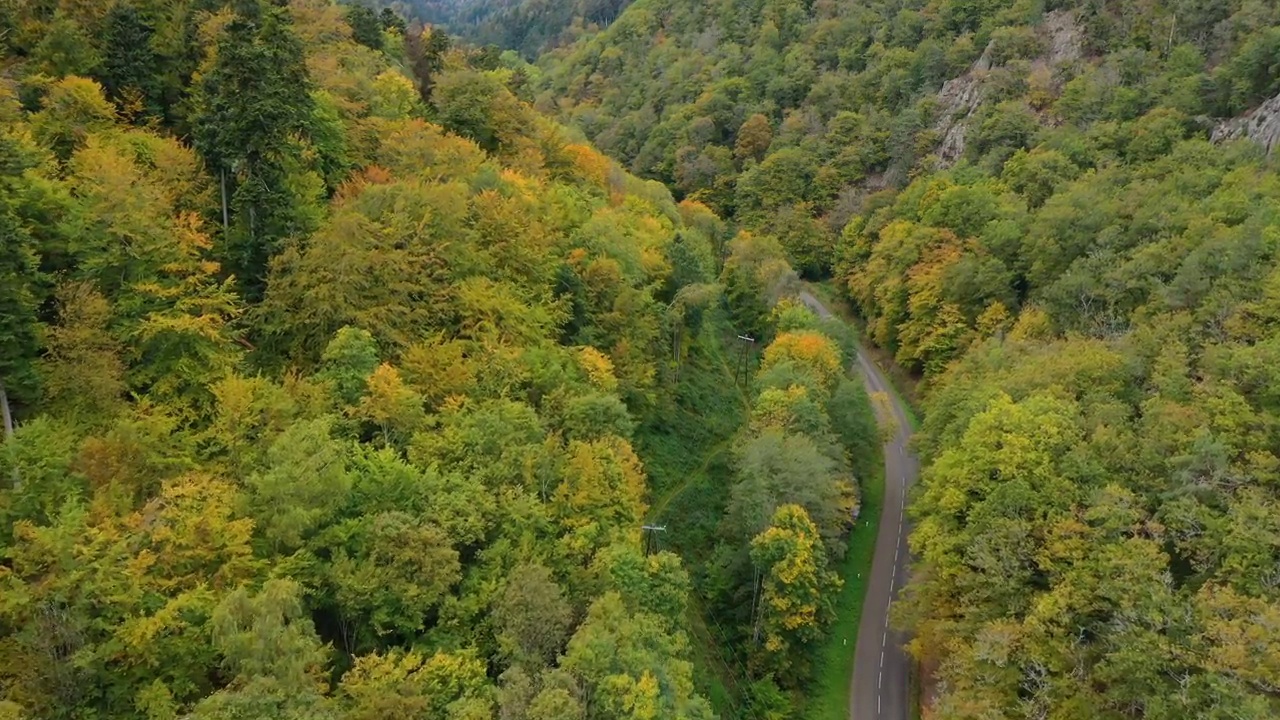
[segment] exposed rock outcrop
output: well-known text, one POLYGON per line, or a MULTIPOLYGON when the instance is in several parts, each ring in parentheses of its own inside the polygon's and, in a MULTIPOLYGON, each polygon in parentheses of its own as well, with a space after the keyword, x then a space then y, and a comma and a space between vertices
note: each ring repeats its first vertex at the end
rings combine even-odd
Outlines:
POLYGON ((1211 132, 1211 142, 1218 143, 1247 138, 1263 146, 1268 154, 1272 153, 1280 143, 1280 96, 1276 96, 1241 116, 1220 122, 1211 132))
POLYGON ((989 44, 982 54, 966 73, 946 82, 937 95, 939 118, 933 130, 941 140, 937 153, 940 166, 951 167, 965 152, 969 120, 982 100, 982 82, 985 75, 992 67, 991 57, 994 46, 989 44))
POLYGON ((1052 66, 1073 63, 1083 56, 1083 33, 1073 14, 1062 10, 1055 10, 1046 14, 1044 20, 1044 30, 1048 40, 1047 62, 1052 66))
MULTIPOLYGON (((965 152, 967 134, 970 124, 970 119, 983 100, 983 81, 993 66, 993 44, 989 44, 982 54, 966 73, 946 82, 937 95, 939 116, 934 131, 940 141, 936 154, 942 168, 953 166, 965 152)), ((1083 55, 1083 33, 1073 14, 1066 11, 1056 10, 1046 14, 1042 28, 1046 41, 1046 53, 1036 64, 1055 68, 1078 61, 1083 55)))

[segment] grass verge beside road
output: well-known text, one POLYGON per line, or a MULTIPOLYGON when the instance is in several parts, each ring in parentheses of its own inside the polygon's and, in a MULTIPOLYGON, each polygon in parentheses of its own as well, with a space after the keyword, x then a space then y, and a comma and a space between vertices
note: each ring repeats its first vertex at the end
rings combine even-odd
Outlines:
POLYGON ((848 720, 850 704, 850 689, 858 631, 872 565, 884 494, 884 472, 882 461, 878 471, 863 484, 863 497, 860 518, 850 535, 848 551, 839 569, 844 584, 836 603, 837 617, 825 642, 815 651, 814 672, 809 701, 805 710, 806 720, 848 720))

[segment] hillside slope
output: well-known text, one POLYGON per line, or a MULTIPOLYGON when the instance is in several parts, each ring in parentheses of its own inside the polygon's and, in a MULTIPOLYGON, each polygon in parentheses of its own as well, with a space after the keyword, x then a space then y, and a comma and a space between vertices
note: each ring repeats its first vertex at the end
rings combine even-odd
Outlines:
POLYGON ((813 275, 833 270, 868 324, 868 336, 925 381, 922 489, 914 505, 916 563, 900 619, 917 634, 910 649, 938 669, 933 711, 942 718, 1023 716, 1111 718, 1272 717, 1279 713, 1280 647, 1267 631, 1280 617, 1280 439, 1272 351, 1276 343, 1277 185, 1273 161, 1280 13, 1271 3, 941 1, 908 3, 638 1, 609 29, 542 58, 539 104, 578 126, 619 161, 782 241, 795 263, 813 275))
POLYGON ((631 0, 360 0, 361 4, 380 9, 389 9, 406 18, 437 27, 461 38, 470 44, 480 46, 491 45, 531 60, 546 50, 569 43, 586 33, 594 32, 614 21, 631 0))
POLYGON ((1170 106, 1187 118, 1235 115, 1277 91, 1263 69, 1275 12, 1255 3, 1206 4, 1150 3, 1140 11, 1102 2, 1027 3, 1003 0, 884 3, 645 0, 628 9, 612 27, 542 57, 539 104, 583 129, 600 148, 643 176, 660 179, 681 194, 699 197, 721 213, 780 236, 797 263, 815 275, 829 265, 835 236, 871 191, 903 185, 912 173, 964 157, 976 164, 997 165, 1041 127, 1055 127, 1062 119, 1081 127, 1133 119, 1158 106, 1170 106), (963 144, 953 129, 955 112, 968 117, 963 144))

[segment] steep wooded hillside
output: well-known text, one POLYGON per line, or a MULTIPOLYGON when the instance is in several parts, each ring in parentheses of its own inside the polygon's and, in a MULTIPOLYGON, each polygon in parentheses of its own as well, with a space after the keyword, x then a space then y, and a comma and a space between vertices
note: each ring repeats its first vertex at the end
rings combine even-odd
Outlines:
POLYGON ((437 27, 457 36, 474 45, 510 50, 531 61, 542 52, 571 42, 586 33, 594 32, 615 20, 631 0, 359 0, 359 4, 378 9, 390 9, 398 15, 437 27))
POLYGON ((570 121, 621 162, 782 241, 797 266, 814 275, 832 270, 867 322, 869 337, 924 379, 923 487, 914 505, 916 567, 900 619, 918 633, 912 649, 937 669, 931 711, 941 718, 1036 717, 1089 718, 1275 717, 1280 711, 1280 645, 1271 629, 1280 617, 1280 407, 1275 402, 1278 188, 1272 159, 1280 10, 1264 2, 1014 2, 1005 0, 869 3, 639 0, 608 29, 542 59, 539 103, 570 121))
POLYGON ((903 185, 914 172, 961 159, 997 165, 1032 134, 1065 118, 1076 125, 1132 120, 1161 104, 1179 111, 1188 132, 1205 129, 1191 119, 1206 115, 1233 116, 1277 91, 1265 70, 1275 9, 1261 3, 1151 3, 1061 2, 1049 3, 953 0, 903 3, 776 0, 697 3, 680 0, 645 0, 628 9, 613 26, 541 59, 540 105, 579 125, 600 148, 643 176, 660 179, 681 194, 699 197, 723 214, 779 236, 805 271, 818 275, 829 265, 836 234, 859 209, 867 192, 903 185))

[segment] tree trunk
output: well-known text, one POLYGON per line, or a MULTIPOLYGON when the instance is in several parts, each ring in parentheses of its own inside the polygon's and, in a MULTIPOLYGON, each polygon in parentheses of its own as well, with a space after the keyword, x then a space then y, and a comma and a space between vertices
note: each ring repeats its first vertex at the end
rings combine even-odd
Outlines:
POLYGON ((228 231, 229 227, 229 216, 225 168, 220 170, 222 210, 224 233, 228 231))
MULTIPOLYGON (((10 407, 4 385, 3 380, 0 380, 0 414, 3 418, 4 434, 5 441, 8 442, 12 440, 14 433, 14 426, 10 407)), ((14 466, 11 477, 14 491, 21 487, 21 477, 18 468, 14 466)))

